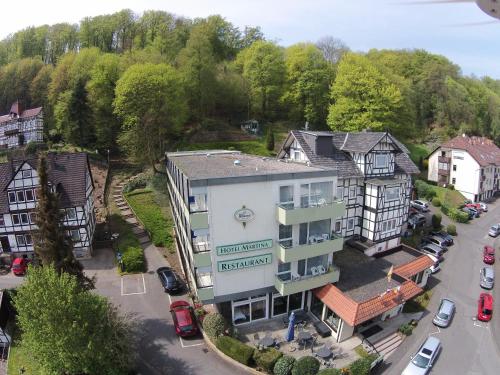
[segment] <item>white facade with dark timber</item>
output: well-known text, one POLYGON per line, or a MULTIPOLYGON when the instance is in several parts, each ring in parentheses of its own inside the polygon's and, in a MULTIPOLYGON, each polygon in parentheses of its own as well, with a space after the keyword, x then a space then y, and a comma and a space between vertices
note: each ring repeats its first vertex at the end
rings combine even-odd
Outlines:
POLYGON ((407 219, 412 186, 411 175, 418 173, 418 169, 408 156, 409 151, 388 132, 364 132, 354 133, 332 132, 291 131, 277 157, 316 166, 330 167, 338 170, 338 186, 336 197, 343 200, 346 205, 346 215, 335 223, 335 231, 345 237, 350 237, 364 244, 366 254, 370 255, 388 250, 400 245, 400 238, 403 226, 407 219))
POLYGON ((8 114, 0 116, 0 148, 14 148, 22 146, 32 142, 43 142, 43 114, 42 107, 40 107, 29 109, 23 109, 18 101, 14 102, 8 114))
POLYGON ((170 152, 166 156, 166 167, 169 181, 168 186, 179 249, 184 269, 191 287, 201 301, 216 304, 220 312, 235 325, 246 324, 268 318, 288 315, 291 311, 308 308, 312 297, 312 290, 338 280, 340 271, 333 261, 333 254, 343 248, 343 238, 335 232, 335 222, 344 215, 345 204, 336 198, 337 184, 337 171, 333 169, 227 151, 170 152))
MULTIPOLYGON (((64 153, 62 154, 49 154, 47 158, 48 178, 51 189, 58 193, 61 212, 61 224, 71 242, 75 258, 87 258, 91 256, 92 248, 92 241, 95 228, 95 217, 92 193, 94 188, 86 153, 64 153)), ((32 159, 25 160, 14 160, 0 165, 0 175, 2 179, 3 186, 0 197, 0 236, 1 252, 6 253, 11 253, 13 257, 33 256, 33 232, 37 230, 35 222, 35 212, 37 201, 37 190, 39 186, 39 180, 36 168, 38 160, 32 159)))

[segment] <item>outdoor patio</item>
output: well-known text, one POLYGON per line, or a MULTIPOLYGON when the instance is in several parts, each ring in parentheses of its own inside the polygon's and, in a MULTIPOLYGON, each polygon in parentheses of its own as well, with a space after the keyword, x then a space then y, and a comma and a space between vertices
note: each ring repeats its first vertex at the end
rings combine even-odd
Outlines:
POLYGON ((313 356, 318 358, 322 364, 321 368, 329 367, 342 368, 347 366, 360 357, 353 349, 361 344, 361 338, 354 336, 341 343, 337 343, 332 336, 323 338, 317 333, 313 324, 315 319, 308 314, 308 319, 305 325, 297 324, 295 330, 294 339, 290 342, 286 341, 287 332, 288 328, 282 317, 277 318, 255 323, 248 325, 237 327, 238 335, 241 340, 249 345, 257 347, 268 346, 263 344, 269 344, 274 343, 275 347, 286 355, 288 355, 298 358, 305 356, 313 356), (299 335, 305 337, 310 336, 310 339, 303 341, 299 341, 299 335))

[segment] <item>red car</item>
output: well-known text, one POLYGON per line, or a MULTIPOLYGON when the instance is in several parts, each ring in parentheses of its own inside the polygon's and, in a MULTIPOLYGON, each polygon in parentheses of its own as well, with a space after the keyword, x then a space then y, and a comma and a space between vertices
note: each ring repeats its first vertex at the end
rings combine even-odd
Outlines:
POLYGON ((487 264, 494 264, 495 260, 495 250, 493 247, 489 246, 484 246, 483 255, 483 262, 487 264))
POLYGON ((492 316, 493 310, 493 298, 491 294, 485 293, 481 293, 478 302, 478 310, 477 319, 481 321, 490 321, 492 316))
POLYGON ((483 210, 481 204, 477 203, 467 203, 469 204, 465 204, 465 207, 469 208, 473 208, 477 210, 478 212, 482 212, 483 210))
POLYGON ((28 260, 24 258, 15 258, 12 264, 12 270, 13 274, 19 276, 23 276, 26 272, 28 268, 29 260, 28 260))
POLYGON ((184 301, 174 301, 170 306, 170 311, 172 315, 176 332, 176 334, 182 337, 191 336, 198 334, 198 329, 193 309, 188 302, 184 301))

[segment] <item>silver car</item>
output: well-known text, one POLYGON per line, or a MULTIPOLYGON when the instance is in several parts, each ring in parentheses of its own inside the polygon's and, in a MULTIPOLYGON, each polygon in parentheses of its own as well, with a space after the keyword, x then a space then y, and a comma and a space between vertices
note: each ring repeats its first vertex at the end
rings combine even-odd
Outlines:
POLYGON ((489 228, 489 230, 488 235, 492 237, 497 237, 500 233, 500 224, 496 224, 489 228))
POLYGON ((494 285, 494 269, 491 267, 482 267, 480 271, 480 286, 483 288, 488 289, 492 289, 494 285))
POLYGON ((440 305, 436 314, 433 320, 433 323, 438 326, 444 328, 449 326, 455 312, 455 303, 451 300, 445 298, 441 300, 440 305))
POLYGON ((443 251, 447 251, 448 250, 447 245, 446 247, 447 242, 444 238, 437 236, 428 236, 424 238, 424 241, 434 244, 440 247, 443 251))
POLYGON ((429 211, 428 204, 426 201, 420 200, 412 200, 414 201, 410 201, 410 206, 423 212, 425 212, 429 211))
POLYGON ((432 367, 441 349, 441 345, 440 340, 430 335, 424 343, 420 348, 416 355, 411 357, 411 361, 403 371, 401 375, 423 375, 428 373, 432 367))
POLYGON ((438 246, 434 244, 425 242, 421 244, 420 248, 424 253, 432 255, 438 259, 440 261, 444 260, 443 259, 443 250, 438 246))

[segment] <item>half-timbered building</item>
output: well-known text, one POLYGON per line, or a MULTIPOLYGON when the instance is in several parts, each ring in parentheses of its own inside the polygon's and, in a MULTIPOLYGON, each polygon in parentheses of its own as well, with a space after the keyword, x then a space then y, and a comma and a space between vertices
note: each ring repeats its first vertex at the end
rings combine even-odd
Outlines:
MULTIPOLYGON (((57 192, 61 214, 61 224, 72 244, 74 253, 76 258, 87 258, 91 256, 92 248, 92 242, 95 226, 95 217, 92 193, 94 188, 87 153, 63 153, 57 154, 49 153, 47 157, 48 178, 51 190, 57 192)), ((0 164, 0 237, 1 253, 11 253, 13 257, 28 256, 33 256, 33 233, 37 228, 35 222, 35 211, 37 203, 37 189, 40 185, 37 170, 37 159, 29 159, 13 160, 0 164)))
POLYGON ((410 196, 412 187, 411 175, 418 173, 418 169, 408 156, 410 151, 388 132, 362 132, 356 133, 334 132, 290 131, 277 157, 314 166, 328 167, 338 170, 338 185, 335 197, 343 200, 346 205, 346 214, 335 223, 335 231, 344 237, 356 240, 364 246, 366 255, 370 255, 392 249, 400 245, 401 232, 408 216, 410 196))
POLYGON ((8 114, 0 116, 0 148, 14 148, 22 146, 31 142, 43 142, 43 114, 42 107, 27 109, 23 109, 18 100, 12 105, 8 114))

